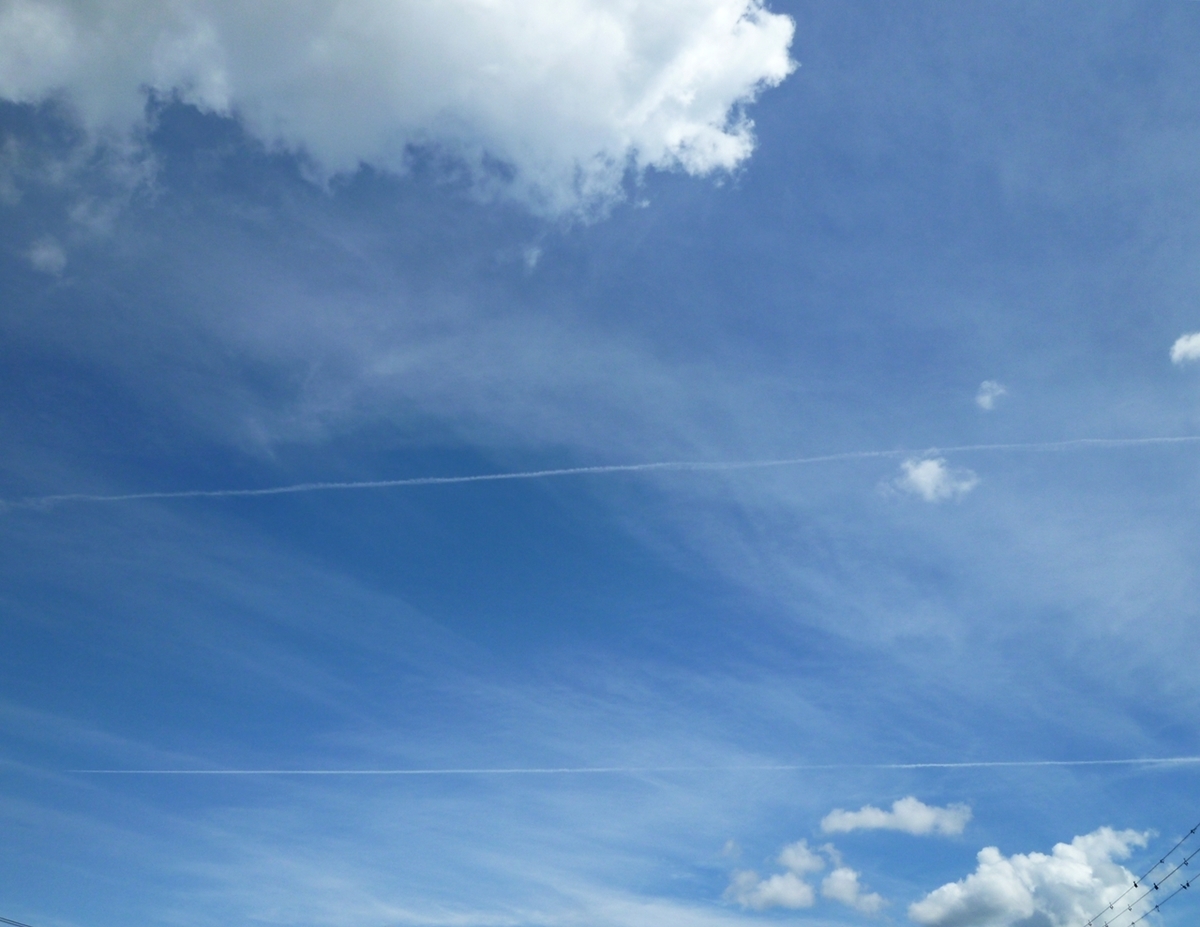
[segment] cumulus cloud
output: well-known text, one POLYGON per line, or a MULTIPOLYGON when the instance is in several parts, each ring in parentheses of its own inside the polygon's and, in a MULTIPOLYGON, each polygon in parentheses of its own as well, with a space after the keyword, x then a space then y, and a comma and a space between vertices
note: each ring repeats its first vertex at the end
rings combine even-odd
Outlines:
POLYGON ((1173 344, 1170 353, 1170 360, 1177 365, 1192 361, 1200 360, 1200 332, 1195 332, 1182 335, 1173 344))
POLYGON ((777 860, 787 871, 761 879, 756 872, 748 870, 735 872, 731 884, 724 895, 744 907, 760 910, 775 907, 795 909, 810 907, 816 902, 814 888, 802 878, 825 867, 825 860, 809 847, 804 839, 784 847, 777 860))
POLYGON ((1079 927, 1119 896, 1130 884, 1134 875, 1114 860, 1126 858, 1134 846, 1145 846, 1146 835, 1132 831, 1115 831, 1106 827, 1054 847, 1051 854, 1033 853, 1004 857, 995 846, 979 851, 977 871, 959 881, 942 886, 909 907, 909 918, 924 927, 1003 927, 1035 918, 1046 927, 1079 927))
POLYGON ((66 254, 58 242, 51 238, 45 238, 34 242, 25 254, 31 266, 37 271, 55 276, 60 275, 65 268, 67 261, 66 254))
POLYGON ((979 478, 973 471, 963 468, 949 468, 943 458, 911 458, 901 463, 902 474, 892 483, 897 489, 918 496, 926 501, 935 503, 963 496, 978 484, 979 478))
POLYGON ((544 212, 564 212, 617 197, 627 170, 678 169, 697 175, 733 169, 751 154, 755 139, 743 109, 764 88, 780 83, 794 67, 788 53, 794 29, 791 18, 768 11, 759 0, 489 0, 445 0, 305 0, 284 4, 259 4, 230 0, 0 0, 0 98, 23 103, 63 97, 91 129, 128 132, 142 121, 146 90, 238 118, 263 141, 304 152, 323 175, 352 171, 362 164, 402 171, 413 146, 432 146, 473 167, 477 182, 517 195, 544 212))
POLYGON ((897 830, 916 835, 927 835, 931 834, 960 835, 972 816, 971 808, 964 804, 952 804, 945 807, 929 806, 914 797, 910 796, 894 801, 891 812, 867 804, 858 811, 832 810, 821 822, 822 830, 827 833, 848 832, 863 829, 878 829, 897 830))
POLYGON ((877 913, 886 903, 878 893, 864 893, 859 883, 859 873, 847 866, 839 866, 822 880, 821 892, 823 897, 834 900, 867 914, 877 913))
POLYGON ((981 383, 977 392, 975 399, 978 406, 986 412, 995 409, 996 401, 1007 393, 1007 389, 1000 382, 993 380, 986 380, 981 383))
POLYGON ((760 880, 756 872, 745 870, 735 873, 726 896, 744 907, 760 910, 775 907, 794 909, 811 907, 815 902, 814 888, 792 872, 779 873, 760 880))
MULTIPOLYGON (((807 909, 815 904, 816 893, 812 885, 805 881, 806 875, 824 870, 826 863, 822 855, 808 846, 804 839, 784 847, 777 862, 787 870, 761 879, 756 872, 747 870, 735 872, 725 897, 745 907, 760 910, 771 908, 807 909)), ((832 859, 835 867, 821 882, 821 894, 824 898, 844 904, 866 914, 876 913, 885 905, 884 899, 878 894, 864 892, 859 883, 859 873, 843 864, 840 855, 832 845, 826 844, 820 849, 832 859)))

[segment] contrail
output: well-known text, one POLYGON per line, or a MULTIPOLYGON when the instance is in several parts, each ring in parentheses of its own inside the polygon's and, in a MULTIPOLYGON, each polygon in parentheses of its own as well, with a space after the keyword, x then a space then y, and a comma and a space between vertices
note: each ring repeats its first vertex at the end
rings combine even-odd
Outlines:
POLYGON ((136 776, 492 776, 545 775, 629 775, 692 772, 751 772, 974 769, 1053 767, 1154 766, 1200 765, 1200 756, 1069 760, 1030 760, 950 762, 815 764, 708 765, 556 767, 493 767, 361 769, 80 769, 67 771, 74 774, 136 776))
POLYGON ((111 494, 74 493, 47 495, 10 501, 0 500, 0 507, 44 508, 66 503, 96 503, 183 499, 255 497, 325 491, 383 489, 513 480, 529 480, 545 478, 659 471, 726 471, 775 468, 869 459, 906 457, 956 453, 989 452, 1049 451, 1094 448, 1113 448, 1200 443, 1200 435, 1127 438, 1085 438, 1046 442, 977 444, 927 448, 919 451, 900 449, 855 451, 803 457, 725 461, 669 461, 589 466, 453 476, 432 476, 382 480, 309 482, 251 489, 193 489, 111 494))

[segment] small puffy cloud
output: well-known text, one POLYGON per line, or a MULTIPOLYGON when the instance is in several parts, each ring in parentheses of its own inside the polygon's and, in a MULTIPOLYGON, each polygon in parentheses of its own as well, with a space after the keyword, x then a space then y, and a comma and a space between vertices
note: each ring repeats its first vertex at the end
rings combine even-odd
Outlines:
POLYGON ((866 914, 876 914, 886 903, 878 893, 864 893, 859 883, 859 873, 847 866, 839 866, 823 879, 821 887, 821 893, 823 897, 839 902, 866 914))
POLYGON ((924 927, 1007 927, 1020 922, 1039 923, 1048 927, 1078 927, 1115 900, 1131 883, 1134 875, 1114 860, 1127 857, 1134 846, 1145 846, 1146 835, 1133 831, 1115 831, 1106 827, 1067 843, 1057 844, 1049 855, 1040 853, 1002 855, 995 846, 979 851, 977 870, 964 879, 942 886, 909 907, 909 918, 924 927))
POLYGON ((261 141, 303 152, 322 175, 354 171, 362 164, 402 172, 414 147, 432 147, 469 165, 480 188, 503 191, 546 213, 564 213, 618 198, 627 170, 679 169, 696 176, 734 169, 754 148, 753 126, 743 110, 763 88, 779 84, 795 67, 788 54, 795 23, 756 0, 488 0, 319 0, 268 4, 223 0, 0 0, 0 98, 21 103, 64 99, 92 131, 128 133, 142 124, 146 91, 238 118, 261 141))
POLYGON ((1193 361, 1200 360, 1200 332, 1195 332, 1182 335, 1173 344, 1170 353, 1170 359, 1174 364, 1179 365, 1193 361))
POLYGON ((62 247, 53 238, 45 238, 34 242, 26 253, 26 257, 33 268, 40 272, 55 276, 60 275, 65 268, 67 261, 66 255, 62 247))
POLYGON ((986 380, 981 383, 977 392, 975 399, 978 406, 986 412, 995 409, 996 401, 1007 393, 1007 389, 1000 382, 993 380, 986 380))
POLYGON ((819 871, 824 868, 825 863, 823 858, 817 853, 809 848, 805 839, 787 846, 781 851, 778 862, 788 870, 799 875, 819 871))
POLYGON ((804 839, 784 847, 778 858, 778 863, 788 871, 760 879, 757 873, 747 870, 736 872, 725 895, 744 907, 760 910, 775 907, 796 909, 810 907, 816 902, 814 888, 803 879, 804 875, 824 869, 825 860, 809 847, 804 839))
POLYGON ((878 829, 897 830, 916 835, 959 835, 973 816, 970 807, 964 804, 952 804, 945 807, 929 806, 914 797, 910 796, 894 801, 891 812, 868 805, 857 811, 833 810, 821 822, 822 830, 827 833, 851 832, 855 830, 878 829))
POLYGON ((760 910, 776 907, 795 909, 811 907, 815 902, 814 888, 792 872, 779 873, 761 880, 754 871, 741 871, 734 874, 732 882, 725 895, 744 907, 760 910))
POLYGON ((944 458, 911 458, 901 463, 902 474, 892 483, 896 489, 918 496, 928 502, 934 503, 960 497, 972 490, 979 482, 979 478, 973 471, 963 468, 949 468, 944 458))

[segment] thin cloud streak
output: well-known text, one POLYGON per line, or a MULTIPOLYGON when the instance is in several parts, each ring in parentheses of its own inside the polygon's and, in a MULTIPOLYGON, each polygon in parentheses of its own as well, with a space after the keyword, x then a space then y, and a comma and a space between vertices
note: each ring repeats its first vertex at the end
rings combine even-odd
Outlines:
POLYGON ((623 775, 688 772, 743 772, 873 770, 968 769, 1112 766, 1156 766, 1200 764, 1200 756, 1069 760, 1028 760, 860 764, 777 764, 722 766, 640 766, 453 768, 351 769, 86 769, 66 770, 70 774, 90 775, 179 776, 459 776, 482 775, 579 775, 590 774, 623 775))
MULTIPOLYGON (((77 493, 48 495, 17 500, 0 500, 0 508, 46 508, 65 503, 95 503, 185 499, 254 497, 325 491, 383 489, 510 480, 527 480, 556 477, 663 471, 728 471, 796 466, 870 459, 902 457, 913 453, 909 449, 892 449, 844 452, 804 457, 732 461, 670 461, 590 466, 456 476, 436 476, 364 481, 310 482, 252 489, 232 489, 156 491, 119 494, 97 494, 77 493)), ((1045 451, 1096 448, 1112 448, 1200 443, 1200 435, 1129 438, 1084 438, 1045 442, 978 444, 927 448, 923 454, 947 453, 1045 451)))

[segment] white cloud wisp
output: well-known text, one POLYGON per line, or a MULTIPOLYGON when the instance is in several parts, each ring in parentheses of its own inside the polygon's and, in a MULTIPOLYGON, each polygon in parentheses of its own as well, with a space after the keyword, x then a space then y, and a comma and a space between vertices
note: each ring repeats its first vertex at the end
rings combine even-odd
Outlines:
POLYGON ((1182 335, 1173 344, 1170 353, 1172 363, 1179 365, 1189 362, 1200 360, 1200 332, 1195 332, 1182 335))
POLYGON ((990 411, 994 410, 997 400, 1007 394, 1007 389, 1000 382, 993 380, 986 380, 981 383, 976 395, 975 401, 979 407, 985 411, 990 411))
POLYGON ((753 126, 742 110, 763 88, 779 84, 795 66, 788 53, 795 25, 789 17, 768 11, 759 0, 671 0, 655 3, 602 0, 456 0, 435 4, 404 0, 317 0, 265 5, 222 0, 185 0, 169 4, 137 0, 0 0, 0 98, 29 104, 63 97, 91 130, 127 133, 142 122, 146 90, 238 118, 262 141, 305 153, 324 175, 355 171, 361 163, 402 172, 413 146, 432 146, 470 165, 479 188, 516 196, 541 213, 563 213, 602 204, 619 196, 627 170, 680 169, 696 176, 736 168, 754 149, 753 126))
POLYGON ((902 473, 894 482, 895 488, 918 497, 927 502, 934 503, 962 497, 978 485, 980 479, 973 471, 963 468, 950 468, 944 458, 910 458, 901 464, 902 473))
POLYGON ((1105 826, 1090 834, 1076 837, 1070 844, 1058 843, 1050 854, 1034 853, 1004 857, 995 846, 979 851, 977 870, 962 880, 944 885, 909 907, 909 917, 923 927, 1002 927, 1036 918, 1047 927, 1080 927, 1128 888, 1134 875, 1114 860, 1128 857, 1132 847, 1145 845, 1147 835, 1132 831, 1115 831, 1105 826))
POLYGON ((914 835, 960 835, 972 816, 971 808, 964 804, 952 804, 945 807, 929 806, 914 797, 910 796, 894 801, 891 812, 868 805, 857 811, 833 810, 820 822, 824 833, 840 833, 862 830, 884 829, 901 831, 914 835))

